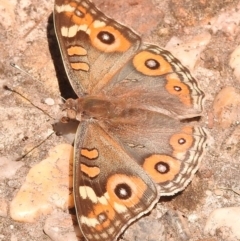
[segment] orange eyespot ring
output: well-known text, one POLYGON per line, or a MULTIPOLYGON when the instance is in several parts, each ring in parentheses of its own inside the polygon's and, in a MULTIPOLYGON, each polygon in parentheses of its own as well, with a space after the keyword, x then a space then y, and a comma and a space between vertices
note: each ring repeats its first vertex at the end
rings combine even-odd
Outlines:
POLYGON ((144 50, 135 55, 133 59, 133 64, 136 69, 143 74, 149 76, 160 76, 168 73, 173 72, 173 70, 170 63, 167 62, 162 56, 158 55, 146 50, 144 50))
POLYGON ((131 45, 130 41, 126 38, 125 38, 123 34, 118 31, 118 30, 111 26, 105 26, 103 27, 93 28, 93 26, 90 30, 90 39, 93 46, 99 50, 105 52, 124 52, 128 50, 131 46, 131 45))
POLYGON ((179 172, 180 171, 181 163, 180 161, 174 158, 167 155, 155 154, 154 154, 145 159, 143 166, 144 170, 149 174, 156 183, 164 183, 164 182, 173 180, 179 172))
POLYGON ((111 202, 113 203, 115 202, 126 207, 132 207, 137 204, 138 204, 140 200, 147 188, 147 187, 143 180, 140 178, 132 176, 128 176, 123 174, 115 174, 117 175, 112 175, 109 179, 108 177, 107 186, 107 191, 109 195, 111 202))
POLYGON ((172 73, 174 74, 168 74, 166 77, 167 82, 165 86, 166 90, 171 94, 174 95, 179 98, 180 101, 187 106, 191 106, 192 104, 189 87, 181 81, 176 73, 172 73))
POLYGON ((192 135, 187 134, 183 133, 179 132, 181 133, 174 134, 170 139, 170 142, 169 142, 172 147, 174 151, 181 152, 187 152, 193 144, 194 139, 193 139, 192 135))

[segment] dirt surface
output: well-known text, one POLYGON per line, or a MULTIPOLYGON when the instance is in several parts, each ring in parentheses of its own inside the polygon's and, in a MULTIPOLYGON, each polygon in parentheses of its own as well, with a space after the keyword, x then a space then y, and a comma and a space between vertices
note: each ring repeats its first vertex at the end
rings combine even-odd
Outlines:
MULTIPOLYGON (((240 1, 223 0, 201 1, 153 0, 105 1, 95 0, 96 4, 102 11, 137 31, 142 37, 144 41, 154 43, 164 47, 174 37, 180 39, 182 43, 187 43, 200 34, 211 37, 195 60, 191 70, 206 94, 205 109, 200 124, 208 129, 210 134, 208 148, 200 168, 194 179, 185 191, 169 199, 164 199, 160 205, 167 207, 170 211, 164 222, 168 236, 168 240, 223 240, 231 240, 224 237, 221 230, 212 235, 204 233, 204 228, 210 213, 218 208, 239 206, 240 200, 240 137, 239 116, 227 115, 227 121, 223 123, 221 116, 216 117, 216 109, 221 109, 216 101, 216 97, 225 86, 232 86, 236 92, 240 90, 240 82, 229 65, 230 56, 240 43, 240 28, 236 19, 236 25, 226 24, 226 16, 218 24, 212 19, 219 19, 220 15, 225 13, 232 20, 233 14, 240 6, 240 1), (182 229, 187 233, 187 238, 177 234, 180 230, 176 226, 175 218, 180 221, 182 229)), ((0 241, 35 241, 51 240, 42 230, 47 217, 43 216, 35 223, 23 223, 14 221, 9 214, 10 203, 23 183, 30 168, 45 158, 49 150, 58 144, 67 142, 63 137, 54 134, 47 138, 52 131, 52 124, 61 117, 61 96, 68 98, 74 96, 65 74, 53 27, 52 13, 54 2, 45 0, 40 1, 32 0, 9 1, 1 0, 0 5, 0 105, 1 112, 0 121, 0 149, 1 157, 14 162, 34 147, 37 147, 21 160, 22 164, 15 174, 8 177, 0 177, 0 241), (4 84, 16 90, 32 102, 32 104, 18 95, 4 89, 4 84), (31 77, 9 65, 13 62, 29 73, 31 77)), ((145 224, 149 224, 149 231, 153 227, 146 218, 145 224)), ((186 57, 177 56, 182 62, 186 57)), ((233 104, 229 103, 230 113, 233 104)), ((150 240, 159 240, 156 233, 156 239, 150 240)), ((124 240, 135 240, 130 238, 124 240)))

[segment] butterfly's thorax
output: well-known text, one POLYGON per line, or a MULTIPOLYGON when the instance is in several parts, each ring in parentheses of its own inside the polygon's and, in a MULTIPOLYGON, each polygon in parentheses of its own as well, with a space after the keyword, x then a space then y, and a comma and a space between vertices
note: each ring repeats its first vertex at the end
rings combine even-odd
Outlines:
POLYGON ((109 100, 108 98, 100 96, 84 96, 86 97, 82 97, 75 100, 72 99, 68 99, 65 104, 65 108, 63 108, 67 110, 68 117, 72 119, 83 120, 91 119, 102 120, 108 120, 115 119, 121 116, 123 111, 127 108, 128 104, 123 100, 117 101, 109 100), (73 115, 71 114, 74 113, 73 115))

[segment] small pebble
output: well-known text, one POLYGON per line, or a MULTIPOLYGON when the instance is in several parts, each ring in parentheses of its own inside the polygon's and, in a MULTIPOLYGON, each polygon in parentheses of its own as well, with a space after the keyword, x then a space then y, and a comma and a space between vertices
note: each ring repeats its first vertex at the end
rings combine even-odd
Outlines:
POLYGON ((213 193, 209 190, 205 190, 207 191, 205 192, 207 196, 211 196, 212 194, 213 193))
POLYGON ((213 106, 213 110, 214 116, 218 125, 223 128, 227 128, 231 126, 231 124, 233 124, 240 119, 240 92, 238 89, 229 86, 222 89, 217 95, 214 100, 213 106))
POLYGON ((48 218, 47 219, 44 226, 44 232, 50 237, 52 241, 77 241, 80 239, 76 238, 82 236, 82 235, 77 222, 76 217, 69 214, 67 213, 59 212, 53 214, 48 218))
POLYGON ((190 214, 188 217, 188 221, 192 223, 198 222, 196 221, 200 219, 199 218, 196 214, 190 214))
POLYGON ((50 106, 51 106, 55 104, 55 101, 51 98, 46 98, 44 101, 44 103, 50 106))
POLYGON ((214 210, 209 216, 204 229, 204 233, 207 235, 209 234, 213 236, 217 234, 221 236, 221 237, 218 238, 224 238, 225 241, 235 240, 239 240, 240 238, 240 207, 229 207, 225 208, 222 208, 214 210), (218 231, 222 229, 222 234, 218 231))

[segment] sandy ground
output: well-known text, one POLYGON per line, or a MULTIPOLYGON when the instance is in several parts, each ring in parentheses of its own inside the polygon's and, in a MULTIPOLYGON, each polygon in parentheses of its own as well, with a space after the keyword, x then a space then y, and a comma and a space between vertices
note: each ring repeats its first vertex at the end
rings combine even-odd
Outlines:
MULTIPOLYGON (((208 150, 204 158, 201 166, 193 181, 184 192, 159 204, 169 208, 170 217, 165 220, 167 240, 215 240, 238 240, 236 236, 230 238, 221 229, 216 231, 213 236, 203 231, 210 213, 218 208, 229 207, 238 207, 240 200, 239 190, 240 176, 240 130, 239 123, 240 119, 236 112, 239 108, 240 102, 234 100, 239 99, 240 79, 233 71, 229 64, 230 56, 240 42, 240 31, 238 15, 234 16, 240 6, 240 2, 228 0, 223 1, 213 0, 209 1, 143 0, 115 1, 95 1, 103 12, 133 28, 142 36, 144 41, 154 43, 175 50, 178 58, 189 66, 206 94, 205 109, 200 124, 208 129, 210 134, 208 150), (216 96, 224 100, 228 97, 217 96, 227 85, 234 88, 227 91, 226 96, 230 93, 236 93, 236 97, 226 105, 217 102, 216 96), (177 227, 175 220, 176 213, 180 215, 181 228, 177 227), (179 235, 179 229, 187 233, 187 237, 179 235), (180 51, 178 41, 182 44, 180 51), (190 47, 188 51, 188 42, 190 47)), ((52 130, 52 125, 61 115, 61 94, 65 99, 74 95, 66 78, 54 32, 52 19, 53 1, 44 1, 28 0, 12 1, 0 0, 0 101, 0 149, 1 157, 14 164, 17 159, 36 146, 34 150, 21 160, 22 164, 15 173, 0 177, 0 241, 17 241, 52 240, 42 231, 47 216, 41 217, 37 222, 29 224, 14 221, 9 214, 9 205, 23 183, 30 168, 37 164, 46 157, 49 150, 58 144, 68 142, 61 136, 53 135, 47 139, 52 130), (21 93, 44 112, 40 110, 18 95, 3 89, 2 85, 7 85, 21 93), (32 78, 9 65, 12 61, 28 72, 32 78), (53 105, 49 104, 48 98, 54 101, 53 105)), ((151 231, 153 226, 146 218, 145 224, 151 231)), ((150 240, 161 240, 156 233, 156 238, 150 240)), ((134 240, 129 237, 124 240, 134 240)))

